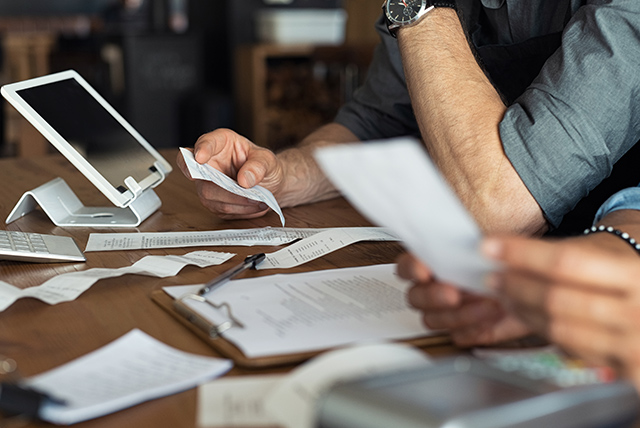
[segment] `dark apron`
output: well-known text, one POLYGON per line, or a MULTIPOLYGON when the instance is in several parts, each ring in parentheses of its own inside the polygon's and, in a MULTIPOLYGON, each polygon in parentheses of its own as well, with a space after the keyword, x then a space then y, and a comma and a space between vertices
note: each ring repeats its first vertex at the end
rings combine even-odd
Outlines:
MULTIPOLYGON (((477 56, 487 75, 500 94, 507 105, 512 104, 533 81, 546 61, 561 45, 561 32, 546 35, 511 45, 489 45, 475 44, 480 40, 481 30, 484 21, 481 3, 477 0, 462 0, 463 15, 471 38, 475 45, 477 56)), ((623 188, 636 186, 640 180, 640 176, 634 166, 640 164, 640 144, 635 144, 615 165, 612 174, 581 200, 573 210, 566 215, 558 228, 548 233, 549 235, 562 236, 578 234, 591 225, 596 211, 607 198, 623 188)), ((566 24, 570 18, 570 9, 565 16, 558 17, 566 24)))

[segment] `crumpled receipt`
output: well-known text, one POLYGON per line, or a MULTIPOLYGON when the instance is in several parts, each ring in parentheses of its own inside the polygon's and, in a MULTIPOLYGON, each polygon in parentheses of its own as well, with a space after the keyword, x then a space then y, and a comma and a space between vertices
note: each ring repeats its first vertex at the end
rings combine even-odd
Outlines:
POLYGON ((264 187, 257 185, 249 189, 241 187, 235 180, 231 178, 207 164, 200 164, 195 160, 193 152, 184 148, 179 148, 190 174, 193 179, 197 179, 209 181, 230 192, 248 199, 263 202, 272 209, 279 215, 282 225, 285 226, 285 220, 281 209, 272 193, 264 187))
POLYGON ((108 268, 96 268, 58 275, 37 286, 21 289, 0 280, 0 312, 5 310, 20 298, 33 297, 51 305, 74 300, 95 283, 101 279, 118 277, 127 274, 135 274, 163 278, 174 276, 186 265, 194 265, 202 268, 221 264, 235 256, 235 253, 226 253, 206 251, 196 251, 181 256, 177 255, 157 256, 146 256, 130 266, 112 269, 108 268))

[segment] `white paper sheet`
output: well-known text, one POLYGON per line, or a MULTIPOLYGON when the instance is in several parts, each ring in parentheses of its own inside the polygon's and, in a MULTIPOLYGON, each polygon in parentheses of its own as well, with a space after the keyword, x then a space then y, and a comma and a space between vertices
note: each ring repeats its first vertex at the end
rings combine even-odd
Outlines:
MULTIPOLYGON (((406 290, 409 284, 395 275, 395 265, 388 264, 353 268, 337 269, 294 274, 283 274, 231 281, 208 295, 207 299, 217 304, 228 302, 235 316, 246 328, 235 327, 222 334, 239 347, 246 356, 250 358, 319 350, 364 341, 392 339, 406 339, 424 336, 433 333, 422 324, 420 313, 409 306, 406 301, 406 290)), ((220 323, 220 313, 207 304, 189 301, 190 306, 211 322, 220 323)), ((163 289, 174 298, 196 291, 199 286, 176 286, 163 289)))
POLYGON ((188 389, 227 372, 232 366, 232 361, 191 354, 172 348, 136 329, 100 349, 45 373, 26 379, 25 384, 66 402, 63 404, 47 403, 40 409, 40 418, 58 424, 71 424, 108 414, 148 400, 168 395, 188 389))
POLYGON ((389 229, 381 228, 337 228, 326 230, 303 239, 300 241, 274 253, 267 254, 265 260, 257 266, 257 270, 281 268, 289 268, 301 265, 310 261, 357 242, 364 241, 395 241, 399 240, 389 229))
POLYGON ((478 247, 481 237, 480 229, 433 164, 420 143, 412 139, 404 139, 320 148, 314 156, 325 173, 350 201, 358 209, 375 224, 388 227, 396 233, 413 253, 429 266, 439 278, 477 292, 487 292, 483 285, 484 276, 496 267, 479 254, 478 247))
POLYGON ((202 385, 198 389, 197 426, 201 428, 226 427, 255 427, 278 426, 277 420, 267 412, 264 406, 264 401, 270 390, 274 388, 284 377, 284 375, 262 375, 258 376, 237 376, 221 378, 202 385))
MULTIPOLYGON (((319 228, 268 228, 238 229, 211 231, 171 232, 117 233, 91 233, 85 251, 111 251, 145 249, 176 248, 202 246, 275 246, 284 245, 296 240, 306 238, 329 229, 319 228)), ((360 228, 347 228, 347 230, 358 230, 362 233, 373 235, 376 240, 380 240, 390 231, 377 227, 364 227, 360 228), (375 238, 379 234, 381 238, 375 238)))
POLYGON ((259 201, 264 203, 272 209, 279 215, 282 225, 285 226, 285 218, 275 198, 271 192, 262 186, 257 185, 249 189, 242 188, 235 180, 231 178, 207 164, 201 164, 197 163, 194 157, 193 152, 184 148, 179 148, 182 154, 188 169, 192 178, 210 181, 230 192, 248 199, 259 201))
POLYGON ((33 297, 51 305, 74 300, 81 294, 101 279, 112 278, 128 274, 133 274, 151 276, 162 278, 174 276, 186 265, 195 265, 202 268, 221 264, 233 257, 236 254, 205 251, 196 251, 180 256, 176 255, 158 256, 146 256, 130 266, 115 269, 97 268, 62 274, 54 277, 39 286, 30 287, 25 289, 21 289, 0 280, 0 312, 7 308, 20 298, 33 297))

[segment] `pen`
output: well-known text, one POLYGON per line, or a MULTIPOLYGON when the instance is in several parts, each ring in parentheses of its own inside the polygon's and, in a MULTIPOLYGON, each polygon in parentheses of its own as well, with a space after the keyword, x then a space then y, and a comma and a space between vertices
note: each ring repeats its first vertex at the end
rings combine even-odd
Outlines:
POLYGON ((4 382, 0 382, 0 411, 4 412, 9 415, 21 415, 31 417, 38 417, 39 411, 42 405, 46 400, 57 404, 64 404, 64 402, 51 397, 46 394, 27 387, 23 387, 12 383, 4 382))
POLYGON ((211 280, 198 290, 197 295, 203 296, 227 282, 231 279, 244 271, 255 267, 265 259, 266 255, 262 253, 257 254, 246 257, 242 263, 226 271, 217 277, 211 280))

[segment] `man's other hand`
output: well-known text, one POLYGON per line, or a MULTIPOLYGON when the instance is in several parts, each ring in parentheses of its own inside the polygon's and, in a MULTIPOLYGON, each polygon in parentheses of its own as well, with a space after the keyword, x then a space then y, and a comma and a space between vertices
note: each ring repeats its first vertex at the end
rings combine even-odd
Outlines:
POLYGON ((451 335, 452 339, 457 346, 489 345, 526 336, 531 331, 520 320, 505 310, 498 300, 465 292, 450 284, 439 282, 428 267, 410 254, 404 254, 398 260, 398 273, 400 277, 412 281, 413 285, 409 291, 408 296, 409 303, 422 312, 424 324, 428 327, 435 330, 447 330, 451 335))

